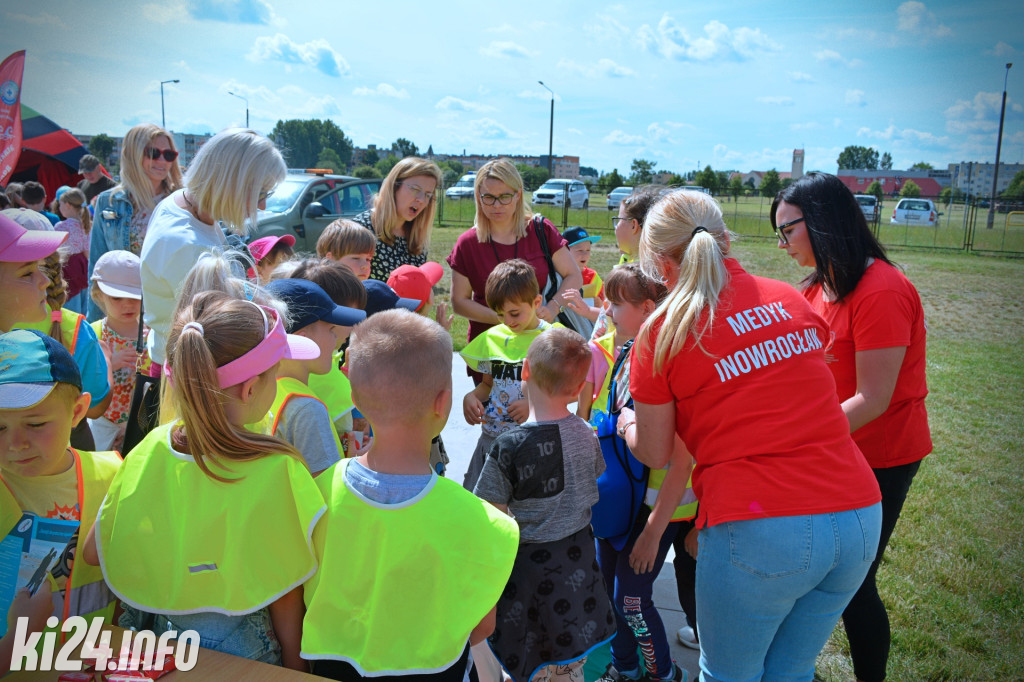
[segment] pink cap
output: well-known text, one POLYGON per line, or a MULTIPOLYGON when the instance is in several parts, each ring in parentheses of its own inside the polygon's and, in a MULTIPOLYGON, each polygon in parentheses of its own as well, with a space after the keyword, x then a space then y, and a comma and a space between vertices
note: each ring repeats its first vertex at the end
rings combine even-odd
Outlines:
POLYGON ((443 269, 440 264, 428 261, 421 266, 403 265, 395 269, 388 278, 387 283, 400 297, 417 300, 421 302, 417 310, 423 307, 430 298, 432 287, 438 283, 443 276, 443 269))
POLYGON ((22 227, 16 222, 5 216, 0 216, 0 262, 25 262, 41 260, 54 252, 69 236, 68 232, 29 231, 22 227))
MULTIPOLYGON (((246 246, 256 263, 263 259, 274 247, 279 242, 283 242, 288 246, 294 246, 296 242, 295 236, 287 234, 282 235, 264 237, 253 241, 246 246)), ((251 267, 248 272, 248 276, 252 277, 256 275, 251 267)))

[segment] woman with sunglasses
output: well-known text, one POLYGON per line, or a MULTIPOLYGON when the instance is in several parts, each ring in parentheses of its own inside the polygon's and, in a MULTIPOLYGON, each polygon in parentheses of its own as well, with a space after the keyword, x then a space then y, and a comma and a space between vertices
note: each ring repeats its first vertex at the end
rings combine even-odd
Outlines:
POLYGON ((877 545, 882 516, 878 485, 852 438, 826 362, 829 328, 790 284, 748 274, 730 254, 730 236, 716 200, 701 192, 675 191, 662 197, 646 215, 639 250, 641 268, 665 281, 670 292, 641 329, 632 351, 629 386, 636 412, 623 408, 616 427, 637 458, 655 469, 680 458, 672 446, 678 434, 694 458, 693 489, 700 502, 696 525, 700 529, 696 576, 696 599, 703 680, 813 679, 816 658, 867 573, 877 545))
POLYGON ((282 156, 269 139, 250 129, 228 129, 214 136, 202 146, 187 170, 183 188, 164 199, 155 209, 141 253, 143 297, 145 323, 152 329, 146 344, 156 373, 165 360, 167 338, 172 324, 177 292, 192 267, 203 253, 224 248, 226 244, 225 231, 243 236, 249 227, 256 224, 257 211, 265 208, 267 198, 285 177, 287 170, 282 156))
MULTIPOLYGON (((177 161, 178 155, 171 136, 167 131, 153 124, 140 124, 130 129, 123 140, 120 159, 120 184, 99 194, 96 200, 90 239, 88 273, 90 278, 95 264, 107 251, 126 250, 140 256, 152 212, 158 203, 182 186, 182 174, 177 161)), ((91 299, 88 303, 88 321, 96 321, 104 316, 102 311, 91 299)))
POLYGON ((386 282, 393 271, 402 265, 422 266, 426 261, 429 239, 436 208, 435 195, 442 178, 441 170, 434 162, 415 157, 405 157, 394 166, 383 182, 374 202, 374 207, 354 217, 355 221, 373 231, 377 239, 374 257, 371 262, 370 278, 386 282))
POLYGON ((804 296, 829 325, 832 338, 827 358, 852 435, 874 473, 882 493, 882 528, 879 546, 866 578, 843 614, 856 678, 864 682, 876 682, 885 678, 890 639, 889 618, 876 586, 876 571, 921 461, 932 449, 926 409, 926 335, 924 314, 919 294, 907 277, 891 262, 870 229, 852 193, 836 176, 812 172, 778 193, 769 214, 780 245, 800 265, 814 270, 802 283, 804 296))
POLYGON ((475 225, 460 236, 447 260, 452 270, 452 303, 454 312, 469 319, 469 340, 473 339, 488 328, 500 323, 498 315, 486 305, 484 294, 487 277, 498 263, 515 258, 526 260, 535 269, 541 292, 547 288, 549 270, 534 221, 535 217, 542 220, 541 231, 546 241, 553 265, 562 279, 557 295, 538 310, 538 317, 549 322, 554 320, 563 304, 561 293, 570 289, 582 289, 583 278, 565 240, 550 221, 532 213, 524 196, 522 176, 509 159, 496 159, 485 164, 476 174, 474 192, 476 203, 475 225))

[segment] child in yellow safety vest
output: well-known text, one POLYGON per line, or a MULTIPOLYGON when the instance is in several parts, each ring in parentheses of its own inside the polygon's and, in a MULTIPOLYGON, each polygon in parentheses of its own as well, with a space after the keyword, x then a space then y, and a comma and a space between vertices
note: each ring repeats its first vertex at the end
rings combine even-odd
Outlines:
POLYGON ((494 627, 494 608, 510 574, 518 543, 516 522, 429 468, 430 440, 443 429, 452 405, 452 341, 447 332, 435 322, 405 310, 377 312, 355 328, 348 354, 353 398, 375 429, 368 453, 343 460, 316 480, 329 509, 313 534, 319 569, 303 590, 307 609, 303 624, 302 657, 313 662, 313 674, 340 680, 366 679, 391 680, 412 676, 416 679, 463 681, 470 672, 470 646, 482 642, 494 627))
POLYGON ((244 425, 260 422, 273 402, 279 362, 283 359, 312 359, 321 352, 312 340, 287 334, 278 311, 219 292, 198 293, 176 318, 167 340, 170 352, 163 368, 178 421, 156 427, 137 445, 112 482, 84 554, 86 561, 100 563, 107 583, 126 606, 121 626, 158 632, 196 630, 204 648, 301 670, 308 668, 298 656, 302 610, 301 586, 317 568, 310 537, 325 509, 323 500, 298 450, 276 437, 250 432, 244 425))

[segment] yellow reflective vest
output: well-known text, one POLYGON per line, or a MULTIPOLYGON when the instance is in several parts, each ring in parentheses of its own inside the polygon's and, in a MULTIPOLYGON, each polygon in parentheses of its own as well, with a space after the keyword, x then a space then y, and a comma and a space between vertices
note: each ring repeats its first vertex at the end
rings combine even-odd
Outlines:
POLYGON ((236 616, 254 612, 267 606, 308 579, 316 568, 311 542, 313 528, 325 510, 323 499, 304 463, 285 453, 225 462, 227 470, 213 464, 214 471, 235 481, 227 484, 208 477, 190 456, 173 450, 170 440, 172 424, 158 426, 139 444, 114 478, 100 512, 97 542, 103 574, 114 593, 129 605, 147 612, 171 615, 210 612, 236 616))
MULTIPOLYGON (((64 344, 68 351, 73 355, 76 349, 79 332, 82 324, 87 324, 84 315, 62 308, 60 311, 62 316, 60 326, 64 344)), ((48 336, 52 323, 48 315, 46 320, 38 323, 24 324, 18 324, 17 327, 20 328, 38 331, 48 336)))
MULTIPOLYGON (((692 489, 692 471, 689 479, 688 479, 684 494, 679 504, 673 513, 670 521, 676 521, 692 519, 696 516, 698 501, 692 489)), ((647 489, 645 497, 645 504, 652 509, 662 485, 668 469, 651 469, 649 472, 647 489)))
POLYGON ((326 405, 331 421, 335 422, 346 413, 351 412, 354 407, 351 397, 351 387, 348 377, 340 368, 339 363, 342 354, 336 352, 329 372, 322 375, 310 374, 308 381, 308 388, 326 405))
POLYGON ((496 604, 510 576, 518 547, 519 529, 512 519, 476 497, 451 480, 433 475, 425 489, 411 500, 396 504, 379 504, 348 488, 344 474, 353 460, 343 460, 316 479, 329 508, 314 536, 320 567, 304 589, 307 610, 303 625, 302 658, 347 661, 363 675, 435 673, 447 669, 461 657, 471 632, 496 604))
MULTIPOLYGON (((271 434, 276 434, 281 419, 289 401, 295 397, 306 397, 314 399, 322 403, 324 402, 309 386, 294 378, 288 377, 279 377, 277 381, 275 398, 270 409, 270 413, 273 417, 271 434)), ((344 451, 338 434, 332 423, 331 429, 339 456, 343 456, 344 451)), ((327 408, 330 416, 330 408, 327 408)))

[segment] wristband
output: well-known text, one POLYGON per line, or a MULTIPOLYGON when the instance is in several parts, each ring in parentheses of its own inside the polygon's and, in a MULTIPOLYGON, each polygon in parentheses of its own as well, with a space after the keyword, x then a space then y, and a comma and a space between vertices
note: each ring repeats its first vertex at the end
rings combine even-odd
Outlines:
POLYGON ((636 421, 632 420, 618 426, 617 431, 620 438, 625 439, 625 434, 627 429, 631 426, 635 425, 636 421))

